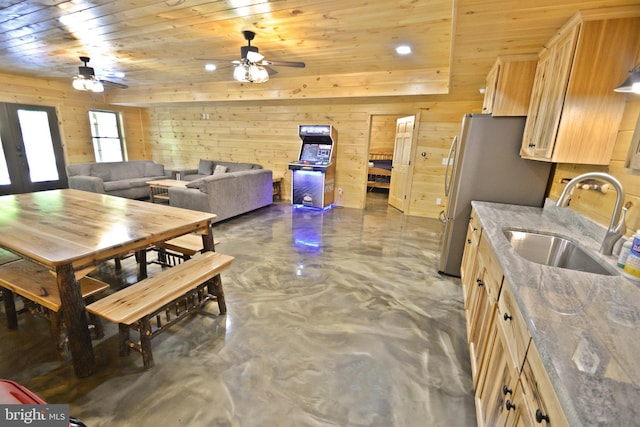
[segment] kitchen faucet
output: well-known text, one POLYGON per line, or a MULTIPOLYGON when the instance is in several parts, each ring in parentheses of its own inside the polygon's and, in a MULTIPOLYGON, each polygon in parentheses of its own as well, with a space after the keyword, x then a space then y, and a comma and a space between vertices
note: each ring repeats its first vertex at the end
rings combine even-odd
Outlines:
POLYGON ((600 249, 600 253, 611 256, 615 243, 626 233, 625 214, 620 215, 623 211, 624 191, 621 184, 616 178, 609 174, 602 172, 589 172, 577 176, 568 182, 556 203, 557 207, 566 207, 568 206, 576 186, 581 182, 588 179, 592 179, 604 181, 610 183, 616 190, 617 196, 609 227, 607 230, 600 249))

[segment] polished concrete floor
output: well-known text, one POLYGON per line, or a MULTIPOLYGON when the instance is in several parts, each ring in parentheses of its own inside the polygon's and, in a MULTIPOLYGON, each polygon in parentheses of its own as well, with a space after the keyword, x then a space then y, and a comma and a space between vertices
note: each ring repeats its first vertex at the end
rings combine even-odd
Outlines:
MULTIPOLYGON (((218 317, 216 303, 209 304, 204 313, 189 317, 152 341, 156 367, 145 372, 138 352, 123 358, 118 355, 115 325, 106 325, 107 337, 93 342, 99 371, 89 378, 76 379, 69 359, 57 360, 45 320, 21 314, 18 331, 7 331, 4 312, 0 312, 0 376, 21 382, 50 403, 69 403, 71 413, 91 427, 111 426, 476 426, 460 280, 440 276, 435 268, 441 227, 437 220, 405 216, 387 205, 385 194, 369 194, 366 210, 335 208, 326 212, 295 209, 286 204, 277 204, 216 225, 217 250, 235 256, 234 264, 222 277, 229 313, 218 317)), ((120 275, 109 262, 98 271, 116 287, 134 278, 135 260, 127 259, 120 275)))

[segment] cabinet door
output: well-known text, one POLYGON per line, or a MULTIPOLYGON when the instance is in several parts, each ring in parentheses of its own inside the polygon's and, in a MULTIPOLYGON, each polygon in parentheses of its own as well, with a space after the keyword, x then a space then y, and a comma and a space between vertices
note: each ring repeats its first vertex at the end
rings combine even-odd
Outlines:
POLYGON ((498 303, 498 321, 501 328, 506 337, 509 351, 512 361, 512 365, 517 372, 520 372, 531 338, 527 327, 507 280, 503 278, 503 282, 498 303))
POLYGON ((483 362, 486 357, 486 350, 488 346, 489 334, 493 322, 496 305, 490 298, 485 286, 485 276, 486 270, 479 265, 478 274, 475 285, 471 289, 469 305, 466 315, 467 321, 467 330, 471 362, 472 376, 473 382, 476 387, 482 370, 483 362))
POLYGON ((517 410, 517 404, 512 401, 513 394, 518 378, 511 365, 505 336, 494 321, 491 333, 492 341, 485 373, 482 375, 482 379, 476 391, 476 407, 479 426, 493 427, 504 426, 511 411, 517 410))
POLYGON ((491 69, 487 76, 486 81, 485 91, 482 112, 486 114, 490 114, 493 112, 493 108, 496 91, 498 85, 498 81, 500 77, 501 63, 499 59, 494 63, 491 69))
POLYGON ((534 419, 541 425, 548 427, 563 427, 568 426, 568 424, 549 378, 543 365, 542 360, 535 345, 530 343, 520 377, 523 392, 529 417, 534 419))
POLYGON ((477 255, 477 250, 481 235, 482 229, 475 213, 472 209, 465 242, 465 249, 463 255, 461 266, 461 280, 466 310, 468 308, 469 298, 469 293, 475 282, 477 275, 477 265, 476 261, 477 255))
POLYGON ((535 423, 530 414, 532 413, 527 404, 523 391, 523 387, 521 381, 518 381, 518 384, 511 398, 511 403, 508 408, 510 412, 506 421, 505 427, 530 427, 539 426, 540 424, 535 423))
POLYGON ((547 159, 551 158, 561 116, 562 109, 571 71, 580 25, 575 25, 566 31, 560 39, 540 56, 533 93, 523 137, 523 153, 531 157, 547 159))
POLYGON ((536 75, 532 92, 531 99, 524 132, 521 150, 521 156, 526 157, 536 157, 545 156, 547 147, 541 142, 541 133, 543 130, 542 122, 547 108, 546 101, 546 97, 549 91, 552 69, 552 52, 548 50, 541 54, 536 70, 536 75), (536 150, 537 145, 542 148, 536 150))

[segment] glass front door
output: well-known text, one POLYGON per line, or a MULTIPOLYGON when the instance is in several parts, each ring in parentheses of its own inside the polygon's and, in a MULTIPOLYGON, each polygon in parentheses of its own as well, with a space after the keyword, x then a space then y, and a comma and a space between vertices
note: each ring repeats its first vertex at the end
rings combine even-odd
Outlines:
POLYGON ((0 195, 22 193, 68 187, 62 146, 55 109, 50 107, 16 104, 0 103, 0 140, 2 147, 0 154, 0 195))

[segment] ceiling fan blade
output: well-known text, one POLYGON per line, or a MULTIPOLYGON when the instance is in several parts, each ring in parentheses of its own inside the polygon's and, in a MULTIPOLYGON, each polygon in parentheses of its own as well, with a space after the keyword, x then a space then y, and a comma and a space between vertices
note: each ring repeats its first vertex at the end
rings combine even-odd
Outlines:
POLYGON ((266 65, 261 65, 262 67, 266 69, 270 77, 278 73, 278 71, 266 65))
POLYGON ((100 79, 98 80, 105 86, 117 88, 122 89, 127 89, 128 87, 128 85, 121 83, 111 81, 100 79))
POLYGON ((301 68, 305 68, 305 62, 279 61, 263 60, 261 63, 265 65, 283 66, 301 68))

